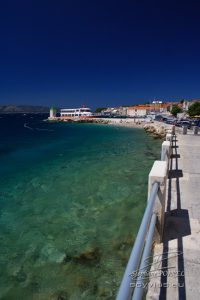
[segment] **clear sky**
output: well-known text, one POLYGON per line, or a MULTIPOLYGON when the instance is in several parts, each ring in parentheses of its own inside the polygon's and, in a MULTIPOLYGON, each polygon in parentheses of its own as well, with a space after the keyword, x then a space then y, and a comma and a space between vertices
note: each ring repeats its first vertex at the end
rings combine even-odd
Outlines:
POLYGON ((93 1, 83 0, 37 0, 1 1, 0 8, 0 104, 26 104, 53 105, 69 107, 84 105, 92 107, 122 105, 146 102, 154 99, 169 100, 185 98, 200 98, 200 6, 199 1, 153 0, 121 0, 93 1))

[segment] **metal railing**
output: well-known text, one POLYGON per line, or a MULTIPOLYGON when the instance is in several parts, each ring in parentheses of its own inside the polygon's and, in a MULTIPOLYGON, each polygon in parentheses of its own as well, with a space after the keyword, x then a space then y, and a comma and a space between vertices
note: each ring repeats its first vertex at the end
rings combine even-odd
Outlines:
POLYGON ((146 278, 144 275, 147 270, 149 266, 148 262, 152 247, 153 240, 156 222, 160 223, 161 227, 160 236, 160 240, 162 239, 164 212, 165 202, 166 180, 171 150, 171 145, 173 137, 175 133, 175 127, 172 128, 172 133, 167 136, 166 141, 162 143, 161 161, 156 161, 152 169, 152 174, 150 171, 149 178, 149 194, 147 204, 142 220, 130 257, 120 286, 116 300, 140 300, 142 297, 144 289, 143 287, 143 283, 146 278), (157 200, 158 199, 160 200, 161 208, 161 212, 158 213, 158 208, 156 208, 157 200), (153 179, 157 176, 159 181, 153 179), (159 167, 162 167, 162 172, 160 172, 159 167), (161 191, 161 184, 163 193, 163 195, 161 191), (157 175, 155 175, 157 170, 157 175))
POLYGON ((153 213, 150 224, 149 229, 147 236, 144 250, 140 265, 140 273, 138 274, 133 295, 132 300, 136 300, 141 299, 143 294, 143 290, 141 287, 147 277, 145 274, 147 274, 146 272, 149 266, 149 259, 151 251, 152 246, 152 242, 155 228, 156 220, 156 215, 157 214, 153 213))
MULTIPOLYGON (((149 244, 152 245, 152 237, 153 239, 152 230, 152 224, 154 224, 153 231, 155 226, 155 215, 153 212, 154 205, 159 188, 159 183, 155 182, 153 185, 147 204, 139 230, 127 265, 120 287, 116 300, 127 300, 131 299, 132 291, 133 293, 133 288, 131 288, 131 274, 141 269, 140 261, 142 256, 142 258, 141 264, 148 257, 149 253, 149 244), (145 243, 146 239, 146 245, 145 243), (139 266, 140 263, 140 268, 139 266)), ((139 298, 135 296, 134 300, 139 298)))

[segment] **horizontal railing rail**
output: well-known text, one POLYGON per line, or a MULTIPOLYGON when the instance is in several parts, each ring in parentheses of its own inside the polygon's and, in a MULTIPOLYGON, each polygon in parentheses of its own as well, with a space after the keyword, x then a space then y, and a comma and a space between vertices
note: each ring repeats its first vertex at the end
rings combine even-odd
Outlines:
POLYGON ((153 238, 155 227, 156 221, 156 217, 157 217, 155 213, 153 213, 150 224, 149 229, 147 236, 144 250, 140 265, 140 269, 136 277, 137 279, 136 283, 135 284, 134 293, 132 299, 133 300, 137 300, 142 298, 143 290, 141 287, 147 277, 145 274, 147 274, 146 271, 148 270, 149 264, 148 265, 149 262, 152 245, 153 238))

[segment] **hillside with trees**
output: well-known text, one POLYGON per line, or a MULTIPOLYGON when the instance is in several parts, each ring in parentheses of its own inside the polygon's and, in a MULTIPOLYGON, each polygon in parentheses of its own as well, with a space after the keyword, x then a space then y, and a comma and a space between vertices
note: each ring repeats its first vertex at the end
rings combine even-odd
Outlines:
POLYGON ((189 116, 200 116, 200 102, 195 102, 189 106, 188 111, 189 116))
POLYGON ((49 107, 40 106, 24 105, 0 105, 0 113, 48 113, 49 111, 49 107))

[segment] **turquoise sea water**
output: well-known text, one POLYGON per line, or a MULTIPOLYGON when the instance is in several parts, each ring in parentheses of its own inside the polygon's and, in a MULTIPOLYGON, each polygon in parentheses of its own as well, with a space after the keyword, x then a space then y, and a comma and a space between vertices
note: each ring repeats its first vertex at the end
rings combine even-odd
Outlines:
POLYGON ((155 159, 159 158, 161 142, 153 139, 145 134, 143 130, 91 124, 47 123, 42 122, 43 116, 3 116, 0 120, 0 165, 0 242, 1 246, 0 267, 0 299, 40 300, 77 299, 114 299, 122 277, 146 203, 147 185, 148 174, 155 159))

